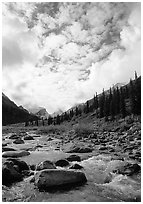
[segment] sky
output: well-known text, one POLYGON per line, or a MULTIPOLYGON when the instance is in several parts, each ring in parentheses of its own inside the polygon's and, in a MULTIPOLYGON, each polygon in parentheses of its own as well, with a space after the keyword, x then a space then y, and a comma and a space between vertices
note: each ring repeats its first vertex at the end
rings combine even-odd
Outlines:
POLYGON ((93 97, 96 92, 101 93, 104 87, 105 90, 117 83, 128 83, 130 78, 134 78, 134 72, 137 71, 138 76, 141 75, 141 4, 130 2, 111 2, 102 3, 94 2, 73 2, 47 2, 29 2, 25 3, 19 2, 5 2, 2 8, 3 13, 2 22, 2 91, 12 100, 18 105, 21 105, 27 109, 38 106, 46 108, 50 114, 59 110, 64 111, 93 97))

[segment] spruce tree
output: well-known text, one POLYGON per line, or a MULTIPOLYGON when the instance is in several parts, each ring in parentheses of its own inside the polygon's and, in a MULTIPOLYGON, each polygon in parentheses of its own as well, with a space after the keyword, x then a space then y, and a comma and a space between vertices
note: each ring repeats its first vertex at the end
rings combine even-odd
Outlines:
POLYGON ((60 118, 59 113, 56 118, 56 124, 60 125, 60 118))
POLYGON ((108 107, 109 97, 107 95, 105 98, 104 107, 104 111, 105 121, 108 121, 108 117, 109 113, 108 107))
POLYGON ((120 89, 120 112, 122 116, 123 119, 126 115, 126 109, 125 100, 122 87, 120 89))
POLYGON ((78 107, 76 107, 75 113, 76 117, 79 113, 78 107))
POLYGON ((130 94, 129 92, 130 97, 131 109, 131 113, 135 114, 136 112, 136 100, 135 93, 135 89, 132 79, 130 79, 130 94))
POLYGON ((100 111, 99 116, 100 118, 104 117, 104 107, 105 97, 104 88, 103 91, 99 99, 99 105, 100 111))
POLYGON ((89 102, 87 100, 86 105, 86 113, 89 113, 89 102))

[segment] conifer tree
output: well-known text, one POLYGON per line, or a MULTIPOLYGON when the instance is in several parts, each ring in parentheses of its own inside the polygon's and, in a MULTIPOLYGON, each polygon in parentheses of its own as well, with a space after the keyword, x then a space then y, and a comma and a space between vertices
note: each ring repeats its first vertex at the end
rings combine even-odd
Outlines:
POLYGON ((135 91, 132 79, 130 79, 130 94, 129 92, 130 96, 131 108, 131 113, 135 114, 136 112, 136 102, 135 95, 135 91))
POLYGON ((135 79, 136 81, 138 77, 137 76, 137 72, 135 70, 135 79))
POLYGON ((104 117, 104 107, 105 97, 104 88, 101 96, 100 96, 99 101, 100 115, 99 113, 100 118, 104 117))
POLYGON ((109 110, 108 107, 109 97, 107 95, 105 98, 104 107, 104 111, 105 121, 108 121, 109 110))
POLYGON ((75 113, 76 117, 79 113, 78 107, 76 107, 75 113))
POLYGON ((53 119, 50 115, 48 118, 48 125, 51 125, 53 123, 53 119))
POLYGON ((86 105, 86 113, 89 113, 89 102, 87 100, 86 105))
POLYGON ((122 116, 123 119, 126 115, 126 109, 125 100, 122 87, 120 89, 120 112, 122 116))
POLYGON ((59 113, 56 118, 56 124, 60 125, 60 118, 59 113))
POLYGON ((117 86, 116 93, 116 114, 119 114, 120 112, 120 95, 119 88, 117 86))
POLYGON ((110 102, 110 111, 111 119, 114 120, 115 116, 114 102, 113 97, 110 102))
POLYGON ((96 91, 96 98, 94 94, 93 103, 93 109, 97 109, 98 107, 98 96, 96 91))

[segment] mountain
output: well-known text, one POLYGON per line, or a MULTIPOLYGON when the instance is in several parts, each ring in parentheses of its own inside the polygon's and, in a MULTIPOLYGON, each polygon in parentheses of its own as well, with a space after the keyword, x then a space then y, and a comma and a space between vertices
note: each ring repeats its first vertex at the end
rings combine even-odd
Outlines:
POLYGON ((2 125, 14 124, 17 123, 24 122, 30 120, 35 120, 38 118, 35 115, 31 114, 25 109, 21 106, 19 107, 12 101, 3 93, 2 94, 2 125))
POLYGON ((43 107, 33 106, 34 107, 29 107, 27 108, 29 112, 35 114, 41 110, 42 108, 43 110, 43 107))
POLYGON ((22 107, 24 106, 20 105, 19 108, 24 111, 28 113, 29 113, 29 111, 22 107))
POLYGON ((49 117, 49 114, 45 108, 40 109, 37 113, 34 114, 37 116, 43 119, 45 119, 49 117))
POLYGON ((64 112, 63 111, 59 109, 59 110, 50 115, 52 117, 57 117, 55 116, 60 115, 64 112))

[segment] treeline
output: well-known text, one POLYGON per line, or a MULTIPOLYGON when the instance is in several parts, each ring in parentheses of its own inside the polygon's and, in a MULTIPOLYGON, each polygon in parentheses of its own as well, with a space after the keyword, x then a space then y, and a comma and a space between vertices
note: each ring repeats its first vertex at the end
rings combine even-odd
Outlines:
MULTIPOLYGON (((47 124, 49 125, 53 124, 54 125, 59 125, 65 121, 70 121, 78 116, 94 112, 97 118, 105 118, 105 121, 112 120, 113 120, 118 116, 122 118, 124 118, 128 115, 134 114, 135 115, 140 115, 141 113, 141 77, 137 77, 137 73, 135 71, 135 78, 133 81, 131 78, 129 84, 126 85, 119 88, 120 87, 114 87, 109 89, 108 91, 104 91, 100 94, 99 95, 96 93, 93 98, 85 103, 84 105, 80 106, 75 106, 77 107, 55 117, 48 116, 50 117, 47 120, 47 122, 43 120, 42 119, 41 123, 43 126, 47 124)), ((30 124, 39 126, 38 125, 38 121, 33 122, 29 122, 30 124)), ((24 124, 27 126, 28 124, 29 123, 24 124)))
POLYGON ((110 88, 110 90, 105 92, 103 88, 103 90, 102 94, 98 95, 94 95, 93 99, 89 101, 87 101, 85 105, 81 108, 77 107, 73 110, 72 108, 69 112, 65 112, 61 115, 57 115, 57 116, 53 118, 49 115, 48 121, 48 125, 54 124, 54 125, 58 124, 58 125, 65 121, 70 121, 75 115, 75 117, 84 114, 95 111, 98 118, 103 118, 104 116, 106 121, 110 120, 114 120, 117 115, 118 115, 123 118, 130 114, 139 115, 141 114, 141 77, 137 78, 137 74, 135 71, 135 78, 133 81, 131 78, 129 84, 119 88, 110 88))

